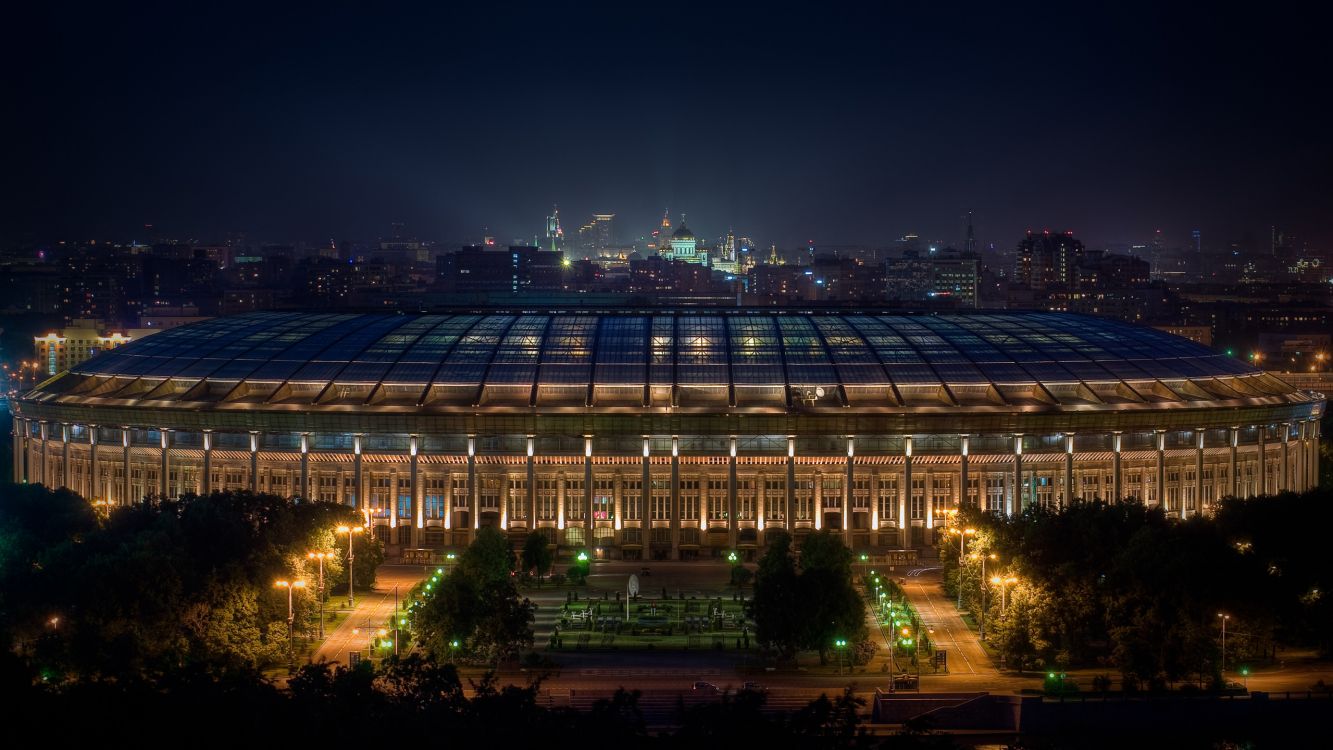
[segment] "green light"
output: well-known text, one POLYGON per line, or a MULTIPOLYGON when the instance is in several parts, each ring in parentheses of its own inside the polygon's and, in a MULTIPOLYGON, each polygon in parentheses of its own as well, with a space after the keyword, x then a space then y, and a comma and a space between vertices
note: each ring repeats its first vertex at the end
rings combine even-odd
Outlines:
POLYGON ((437 568, 436 575, 442 575, 444 571, 443 572, 443 568, 437 568))
POLYGON ((860 560, 864 562, 867 561, 868 557, 866 554, 862 553, 860 556, 860 560))
POLYGON ((449 553, 446 555, 446 559, 451 560, 457 559, 456 558, 456 554, 454 553, 449 553))
POLYGON ((580 562, 588 562, 588 557, 585 551, 581 551, 576 558, 580 562))
POLYGON ((1048 673, 1048 679, 1055 679, 1056 676, 1055 673, 1051 672, 1052 673, 1048 673))
POLYGON ((1248 667, 1242 667, 1239 673, 1243 676, 1248 676, 1249 672, 1249 671, 1248 667))
POLYGON ((450 643, 451 648, 452 648, 456 649, 460 647, 460 642, 457 640, 452 640, 450 643))
POLYGON ((400 626, 406 626, 408 621, 404 618, 400 618, 400 623, 399 621, 400 626))

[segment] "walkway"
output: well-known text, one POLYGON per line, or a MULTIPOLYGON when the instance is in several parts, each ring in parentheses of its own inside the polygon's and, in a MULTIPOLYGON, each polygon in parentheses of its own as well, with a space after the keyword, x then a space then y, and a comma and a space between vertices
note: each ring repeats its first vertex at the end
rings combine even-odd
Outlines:
MULTIPOLYGON (((941 572, 937 569, 914 576, 909 574, 905 588, 909 600, 918 612, 935 646, 948 652, 948 675, 937 675, 941 680, 956 676, 999 681, 1001 674, 982 647, 978 635, 967 627, 955 605, 955 601, 944 597, 941 591, 941 572)), ((928 673, 923 669, 923 680, 928 673)))
MULTIPOLYGON (((372 592, 357 594, 355 610, 333 631, 327 634, 326 640, 316 652, 312 661, 327 660, 347 664, 349 651, 360 651, 363 659, 368 654, 370 639, 369 633, 386 626, 387 620, 393 613, 395 600, 394 587, 398 588, 397 599, 401 607, 410 588, 426 577, 428 568, 418 565, 384 564, 377 569, 377 579, 372 592), (359 633, 352 632, 359 629, 359 633)), ((336 596, 330 603, 339 602, 336 596)))

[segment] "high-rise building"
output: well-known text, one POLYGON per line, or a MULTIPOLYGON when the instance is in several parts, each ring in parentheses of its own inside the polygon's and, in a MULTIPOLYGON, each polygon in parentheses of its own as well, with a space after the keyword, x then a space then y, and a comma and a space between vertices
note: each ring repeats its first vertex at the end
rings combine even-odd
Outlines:
POLYGON ((1029 231, 1026 236, 1018 245, 1016 253, 1014 284, 1031 289, 1044 289, 1051 286, 1067 286, 1073 283, 1074 269, 1084 252, 1084 245, 1069 232, 1052 234, 1048 229, 1039 234, 1029 231))
POLYGON ((579 229, 580 247, 583 250, 593 254, 610 249, 613 245, 613 226, 614 214, 594 214, 590 221, 579 229))
POLYGON ((546 218, 546 229, 544 246, 547 251, 558 252, 563 248, 564 242, 564 237, 563 230, 560 224, 558 205, 553 206, 553 213, 546 218))

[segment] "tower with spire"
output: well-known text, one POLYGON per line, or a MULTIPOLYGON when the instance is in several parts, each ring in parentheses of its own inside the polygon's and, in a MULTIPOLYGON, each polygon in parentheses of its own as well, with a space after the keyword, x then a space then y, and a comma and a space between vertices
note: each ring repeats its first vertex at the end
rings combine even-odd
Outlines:
POLYGON ((964 249, 967 253, 972 254, 976 252, 976 243, 973 222, 973 214, 969 211, 967 215, 966 237, 965 238, 964 249))
POLYGON ((564 243, 564 237, 562 228, 560 224, 558 205, 553 205, 553 211, 551 215, 546 218, 546 232, 545 241, 546 249, 553 251, 559 251, 562 247, 564 243))

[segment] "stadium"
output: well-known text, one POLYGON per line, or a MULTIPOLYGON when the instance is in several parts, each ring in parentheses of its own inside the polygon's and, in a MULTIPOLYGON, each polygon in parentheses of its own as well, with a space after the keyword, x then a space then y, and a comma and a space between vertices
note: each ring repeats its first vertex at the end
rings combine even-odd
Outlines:
POLYGON ((157 334, 100 355, 35 387, 14 402, 15 477, 71 489, 100 504, 121 505, 151 497, 239 488, 356 506, 391 551, 461 547, 482 525, 506 529, 517 540, 536 528, 561 548, 626 559, 686 559, 753 553, 768 530, 839 530, 854 550, 878 553, 935 544, 952 510, 966 504, 1005 514, 1082 499, 1137 499, 1179 518, 1206 512, 1217 499, 1314 487, 1323 395, 1296 389, 1246 363, 1160 331, 1097 318, 1040 312, 929 314, 730 310, 520 311, 430 315, 267 312, 212 319, 157 334))

